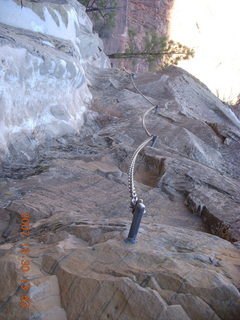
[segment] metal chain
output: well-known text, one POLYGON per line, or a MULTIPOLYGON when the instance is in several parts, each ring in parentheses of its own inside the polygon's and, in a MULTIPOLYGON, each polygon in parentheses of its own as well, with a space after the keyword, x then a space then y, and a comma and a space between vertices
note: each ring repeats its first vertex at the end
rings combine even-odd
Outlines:
POLYGON ((156 137, 150 133, 147 128, 145 122, 146 115, 156 108, 158 107, 158 105, 154 105, 137 87, 133 79, 134 74, 129 72, 124 68, 125 72, 131 75, 131 80, 134 87, 140 95, 148 101, 153 107, 152 107, 145 112, 142 117, 142 124, 143 128, 148 136, 148 138, 142 143, 141 143, 135 151, 131 159, 131 160, 128 173, 128 184, 131 201, 130 202, 130 209, 131 207, 133 213, 137 202, 139 199, 137 195, 134 183, 134 177, 135 165, 137 157, 141 150, 151 141, 156 137))
POLYGON ((134 87, 138 92, 141 96, 142 96, 151 104, 153 105, 152 106, 156 107, 156 105, 151 102, 151 100, 144 95, 137 87, 133 79, 133 78, 135 74, 133 73, 129 73, 124 67, 125 72, 131 75, 131 77, 132 83, 134 87))
POLYGON ((155 105, 152 107, 143 114, 142 121, 142 125, 146 133, 149 137, 153 137, 153 136, 147 129, 145 123, 145 119, 147 114, 150 113, 150 112, 158 107, 159 106, 155 105))
POLYGON ((134 208, 136 204, 136 203, 139 199, 136 192, 134 181, 134 173, 136 160, 139 153, 153 138, 153 136, 150 136, 136 149, 131 159, 131 162, 129 167, 128 176, 128 184, 131 201, 130 202, 130 207, 134 212, 134 208))

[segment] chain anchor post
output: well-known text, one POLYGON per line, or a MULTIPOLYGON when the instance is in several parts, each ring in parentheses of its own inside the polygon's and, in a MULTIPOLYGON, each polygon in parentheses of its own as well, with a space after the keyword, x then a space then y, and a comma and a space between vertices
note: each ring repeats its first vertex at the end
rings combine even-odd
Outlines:
POLYGON ((136 243, 136 239, 139 229, 142 217, 145 212, 145 206, 142 199, 138 199, 136 203, 134 209, 132 222, 128 236, 128 238, 124 240, 125 242, 129 244, 133 244, 136 243))
POLYGON ((130 195, 131 200, 130 205, 133 215, 132 221, 129 233, 127 239, 124 239, 125 243, 132 244, 136 243, 136 239, 139 229, 142 217, 145 212, 145 206, 142 199, 139 199, 136 192, 134 182, 134 177, 135 165, 138 154, 147 146, 147 144, 151 142, 151 147, 154 147, 158 137, 151 134, 148 130, 145 123, 145 118, 151 111, 155 110, 155 114, 157 113, 158 105, 156 105, 139 90, 136 85, 133 79, 135 74, 129 72, 125 70, 131 77, 132 83, 137 92, 146 100, 153 106, 145 112, 142 117, 142 125, 145 132, 148 137, 145 141, 140 144, 133 154, 129 168, 128 175, 128 184, 130 195))

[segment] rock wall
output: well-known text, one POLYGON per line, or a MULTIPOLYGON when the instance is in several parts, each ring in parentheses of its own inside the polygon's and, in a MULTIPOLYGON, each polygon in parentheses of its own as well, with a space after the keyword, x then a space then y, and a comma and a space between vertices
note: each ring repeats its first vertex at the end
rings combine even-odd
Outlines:
MULTIPOLYGON (((128 46, 129 39, 128 34, 128 30, 135 30, 137 33, 135 40, 140 50, 143 46, 143 40, 146 31, 155 30, 159 36, 167 36, 171 10, 174 0, 138 0, 140 1, 132 0, 118 0, 116 5, 120 8, 116 10, 116 25, 110 38, 103 39, 105 51, 108 54, 119 52, 124 52, 128 46)), ((129 59, 119 60, 112 59, 113 66, 123 67, 140 72, 148 70, 146 63, 141 60, 133 65, 129 59)))
POLYGON ((0 320, 29 320, 33 319, 64 320, 88 319, 93 320, 208 320, 237 320, 240 312, 239 274, 240 266, 239 242, 240 238, 239 208, 240 200, 239 186, 240 182, 240 121, 231 110, 209 91, 207 87, 181 68, 171 67, 162 72, 139 75, 135 80, 137 86, 158 107, 157 111, 149 114, 146 120, 147 128, 159 137, 154 147, 147 146, 138 157, 135 174, 136 190, 146 205, 146 212, 143 216, 136 244, 130 245, 125 243, 132 217, 129 207, 128 181, 127 172, 131 157, 139 144, 146 139, 140 117, 151 106, 135 89, 128 74, 116 69, 90 70, 93 100, 88 117, 95 115, 94 121, 84 126, 96 126, 97 130, 82 138, 66 137, 58 140, 55 145, 45 151, 41 171, 33 175, 27 171, 30 166, 13 171, 7 179, 0 179, 0 268, 0 287, 5 288, 0 293, 0 320), (22 257, 22 240, 20 232, 21 212, 30 213, 29 256, 31 270, 24 272, 20 269, 22 257), (31 308, 20 308, 18 304, 24 291, 18 286, 26 276, 29 280, 30 288, 27 293, 31 298, 31 308), (12 179, 21 175, 22 179, 12 179))
POLYGON ((109 61, 103 52, 102 44, 97 35, 92 33, 92 24, 83 7, 76 0, 62 1, 44 1, 40 2, 24 1, 12 0, 0 0, 0 61, 0 144, 1 158, 6 157, 32 161, 36 156, 36 147, 45 144, 46 140, 69 134, 78 133, 83 123, 83 115, 91 100, 92 96, 88 88, 89 81, 86 72, 89 65, 101 68, 109 67, 109 61))
POLYGON ((183 69, 172 67, 157 73, 145 73, 136 77, 133 84, 129 74, 118 69, 103 68, 109 63, 102 51, 98 49, 99 41, 91 32, 91 23, 76 1, 58 0, 31 2, 23 0, 24 8, 20 7, 20 1, 1 1, 1 19, 5 21, 0 25, 1 83, 0 115, 3 152, 8 149, 12 160, 0 163, 0 288, 0 320, 31 320, 35 319, 58 320, 88 319, 93 320, 207 320, 236 320, 240 312, 239 254, 240 232, 239 210, 240 198, 240 132, 239 107, 235 112, 213 95, 206 86, 183 69), (158 137, 154 147, 148 146, 139 155, 135 171, 136 189, 146 206, 136 244, 130 245, 124 242, 128 234, 132 217, 129 207, 128 180, 127 173, 131 158, 138 145, 146 139, 141 117, 151 106, 136 89, 136 85, 157 107, 146 119, 147 128, 158 137), (22 212, 29 216, 29 226, 28 252, 22 238, 22 212), (24 29, 14 25, 20 23, 19 16, 7 16, 10 5, 24 15, 24 29), (29 308, 22 308, 19 304, 26 294, 31 302, 29 308), (81 126, 84 114, 84 134, 75 134, 81 126), (23 278, 28 280, 29 287, 21 286, 23 278), (21 268, 23 264, 30 265, 27 272, 21 268), (71 17, 78 25, 66 23, 71 17), (84 109, 92 97, 91 104, 85 113, 84 109))

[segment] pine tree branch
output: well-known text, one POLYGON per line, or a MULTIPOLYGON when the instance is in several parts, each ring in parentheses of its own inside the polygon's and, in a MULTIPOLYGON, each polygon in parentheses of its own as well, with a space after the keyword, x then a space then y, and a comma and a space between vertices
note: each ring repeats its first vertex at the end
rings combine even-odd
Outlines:
POLYGON ((113 10, 121 8, 122 7, 104 7, 106 8, 102 7, 87 7, 86 10, 86 12, 92 12, 108 10, 113 10))
POLYGON ((129 53, 125 52, 123 53, 119 53, 109 54, 108 57, 113 59, 124 58, 128 58, 145 57, 161 57, 164 55, 181 55, 185 55, 185 53, 179 52, 174 52, 174 53, 167 51, 163 51, 161 52, 133 52, 129 53))

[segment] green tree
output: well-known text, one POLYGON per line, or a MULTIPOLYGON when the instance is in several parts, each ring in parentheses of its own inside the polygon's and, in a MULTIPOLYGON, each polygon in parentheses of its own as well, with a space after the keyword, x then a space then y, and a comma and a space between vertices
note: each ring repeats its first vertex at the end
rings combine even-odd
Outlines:
POLYGON ((124 53, 118 53, 110 54, 109 57, 115 59, 133 59, 140 58, 144 60, 149 63, 149 69, 160 69, 170 65, 177 65, 180 60, 184 60, 189 59, 194 56, 194 50, 178 42, 169 39, 165 37, 159 37, 155 30, 150 31, 145 33, 143 40, 143 48, 139 49, 136 42, 136 38, 137 32, 130 29, 128 33, 129 36, 128 47, 124 53))
POLYGON ((106 38, 110 37, 112 33, 112 29, 115 27, 115 23, 116 11, 119 7, 117 7, 117 5, 116 0, 77 0, 86 7, 86 12, 89 14, 92 19, 94 26, 94 31, 98 33, 101 38, 106 38))

